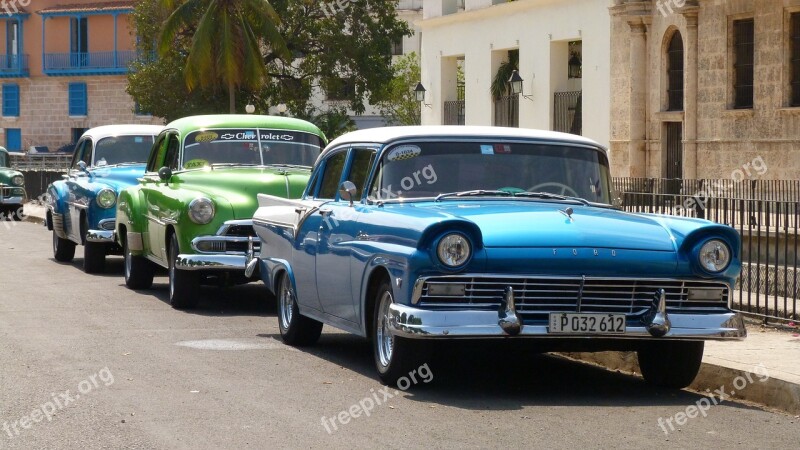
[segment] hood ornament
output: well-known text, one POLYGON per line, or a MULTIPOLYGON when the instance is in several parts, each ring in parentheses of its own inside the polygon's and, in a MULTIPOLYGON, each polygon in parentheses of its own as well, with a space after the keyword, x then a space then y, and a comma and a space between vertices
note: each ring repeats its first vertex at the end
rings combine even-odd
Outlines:
POLYGON ((569 220, 569 221, 573 221, 573 219, 572 215, 574 212, 573 208, 569 207, 568 207, 563 210, 559 210, 559 212, 565 215, 569 220))

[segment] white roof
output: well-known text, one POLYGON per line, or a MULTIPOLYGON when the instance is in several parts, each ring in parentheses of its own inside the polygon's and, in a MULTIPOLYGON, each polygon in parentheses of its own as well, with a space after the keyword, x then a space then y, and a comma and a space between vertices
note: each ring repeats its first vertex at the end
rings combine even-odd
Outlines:
POLYGON ((164 126, 154 125, 128 124, 121 125, 110 125, 95 127, 88 130, 82 136, 88 136, 94 139, 99 139, 110 136, 131 135, 158 135, 164 128, 164 126))
POLYGON ((464 126, 455 125, 451 126, 406 126, 371 128, 347 133, 337 138, 328 145, 329 149, 347 142, 358 143, 383 143, 399 139, 416 138, 431 138, 452 137, 461 138, 520 139, 559 141, 588 145, 605 149, 605 148, 593 140, 576 135, 550 131, 532 129, 484 126, 464 126))

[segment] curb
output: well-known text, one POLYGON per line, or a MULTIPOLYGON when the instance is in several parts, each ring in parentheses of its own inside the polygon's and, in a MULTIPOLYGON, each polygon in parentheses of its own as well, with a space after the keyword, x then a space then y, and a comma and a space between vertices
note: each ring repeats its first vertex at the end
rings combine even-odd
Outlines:
MULTIPOLYGON (((794 415, 800 414, 800 384, 793 383, 771 377, 762 382, 758 374, 750 371, 739 370, 707 363, 702 363, 700 371, 693 383, 687 388, 703 395, 708 391, 714 392, 722 387, 731 399, 756 403, 794 415), (744 389, 736 390, 735 394, 731 394, 734 381, 739 377, 754 381, 747 383, 744 389)), ((635 352, 598 352, 594 353, 557 353, 560 355, 575 361, 597 365, 610 370, 619 371, 640 376, 640 372, 635 352)))

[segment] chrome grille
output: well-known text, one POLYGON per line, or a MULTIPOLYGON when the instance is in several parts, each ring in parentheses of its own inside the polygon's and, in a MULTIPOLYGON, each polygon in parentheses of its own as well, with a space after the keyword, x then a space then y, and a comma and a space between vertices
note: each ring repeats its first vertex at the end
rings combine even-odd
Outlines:
MULTIPOLYGON (((252 225, 232 225, 227 228, 224 235, 232 237, 243 237, 241 238, 254 237, 253 247, 256 252, 260 247, 260 241, 258 238, 252 225)), ((225 252, 239 252, 246 253, 248 249, 248 244, 246 240, 239 242, 233 242, 229 241, 222 243, 224 248, 220 251, 225 252)))
POLYGON ((426 279, 420 291, 419 304, 426 307, 441 308, 495 309, 500 305, 506 287, 513 287, 515 294, 517 312, 526 315, 546 314, 552 312, 620 313, 632 315, 641 314, 649 308, 658 289, 665 289, 668 311, 697 312, 718 312, 728 309, 729 288, 725 283, 667 279, 630 279, 563 277, 437 277, 426 279), (465 284, 464 296, 430 296, 430 287, 437 284, 465 284), (689 289, 705 289, 722 290, 723 294, 719 300, 688 300, 689 289))

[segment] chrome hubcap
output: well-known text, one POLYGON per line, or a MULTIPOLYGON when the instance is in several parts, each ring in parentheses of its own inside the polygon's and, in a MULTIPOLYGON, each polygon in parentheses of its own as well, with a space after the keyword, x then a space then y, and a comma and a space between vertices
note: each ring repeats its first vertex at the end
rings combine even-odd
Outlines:
POLYGON ((379 301, 379 308, 376 327, 376 342, 379 361, 381 366, 385 368, 390 365, 392 357, 394 338, 389 329, 389 308, 393 301, 391 292, 385 292, 381 297, 379 301))
POLYGON ((280 313, 281 325, 284 330, 288 330, 290 326, 293 316, 294 298, 290 283, 288 276, 284 276, 282 282, 280 298, 280 313))

